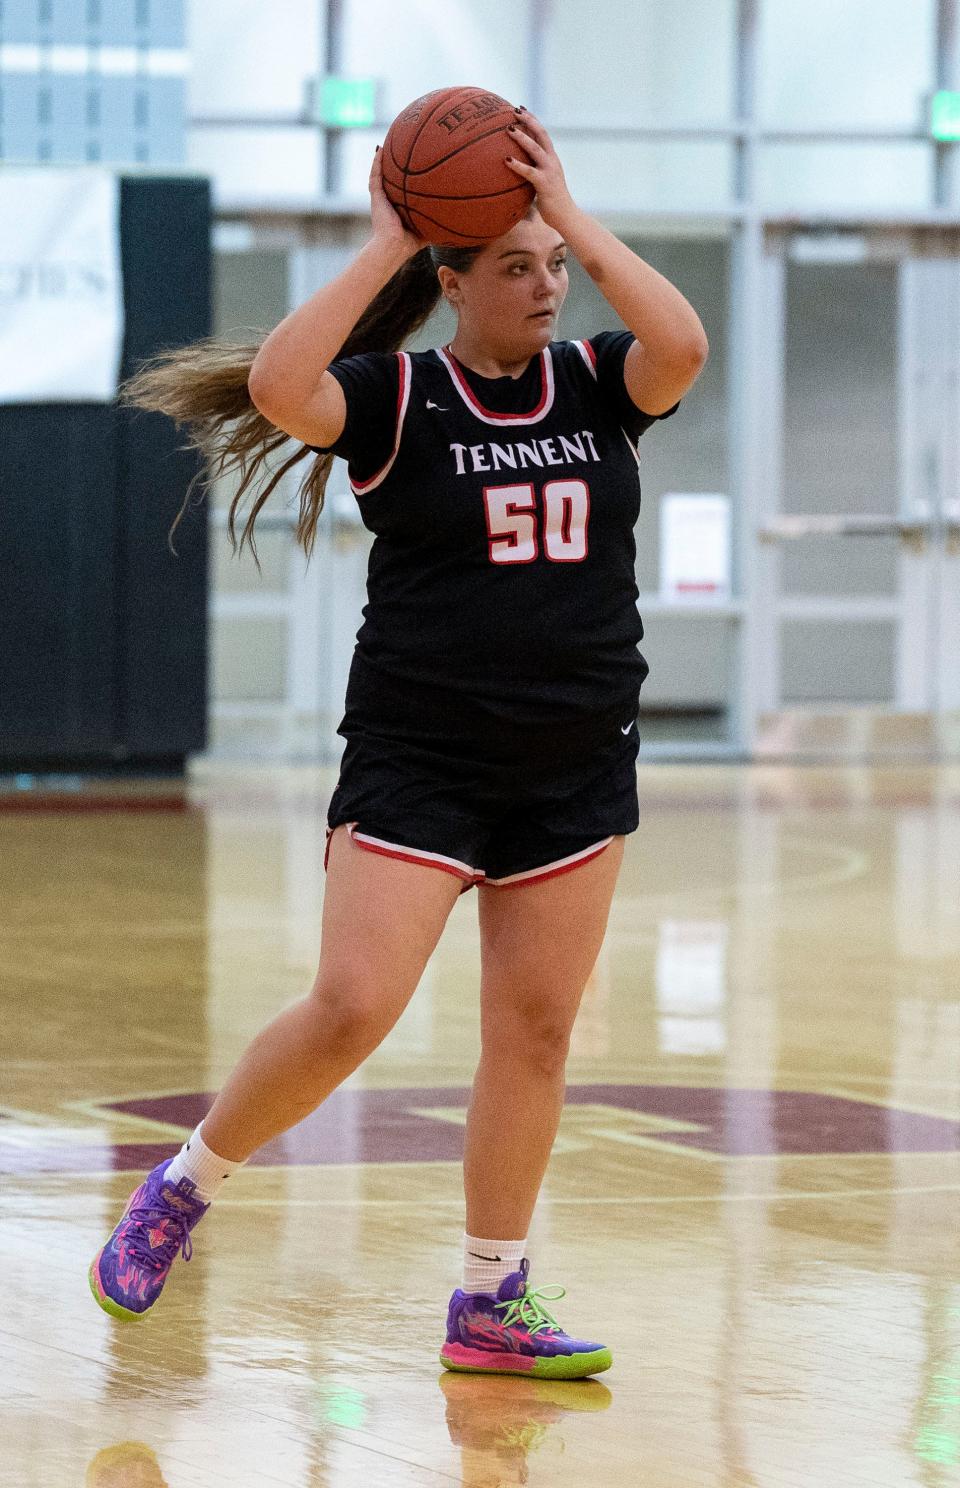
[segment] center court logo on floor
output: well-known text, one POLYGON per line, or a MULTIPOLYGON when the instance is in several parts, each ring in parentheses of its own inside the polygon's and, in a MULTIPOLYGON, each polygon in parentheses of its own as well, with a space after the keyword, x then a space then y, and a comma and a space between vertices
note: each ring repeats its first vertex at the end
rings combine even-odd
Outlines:
MULTIPOLYGON (((698 1164, 746 1157, 960 1151, 960 1121, 814 1091, 667 1085, 569 1084, 555 1153, 559 1156, 605 1147, 621 1154, 632 1146, 664 1151, 698 1164)), ((382 1090, 339 1089, 312 1115, 253 1155, 251 1166, 298 1166, 462 1161, 468 1087, 407 1087, 382 1090)), ((42 1129, 32 1128, 15 1139, 13 1122, 5 1123, 7 1140, 0 1144, 0 1173, 144 1171, 176 1148, 172 1127, 190 1134, 211 1106, 214 1093, 200 1090, 97 1103, 103 1114, 137 1117, 144 1125, 140 1140, 105 1143, 99 1133, 86 1143, 80 1129, 69 1144, 45 1138, 42 1129), (149 1122, 163 1123, 164 1131, 151 1134, 149 1122)))

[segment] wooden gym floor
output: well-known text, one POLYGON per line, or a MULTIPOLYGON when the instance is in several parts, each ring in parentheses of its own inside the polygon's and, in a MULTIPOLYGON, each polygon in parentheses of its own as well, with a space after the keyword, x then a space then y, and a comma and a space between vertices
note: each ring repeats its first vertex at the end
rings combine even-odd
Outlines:
POLYGON ((960 767, 641 766, 641 828, 629 841, 608 933, 573 1037, 567 1108, 532 1232, 533 1284, 568 1288, 556 1312, 565 1327, 611 1344, 615 1367, 582 1385, 445 1375, 437 1360, 447 1296, 458 1281, 462 1217, 459 1162, 466 1092, 478 1053, 476 893, 460 899, 410 1008, 386 1043, 328 1104, 238 1174, 197 1233, 193 1261, 178 1261, 158 1308, 139 1324, 116 1325, 92 1303, 85 1271, 141 1173, 180 1143, 251 1036, 275 1011, 308 990, 318 955, 325 807, 333 771, 200 767, 183 783, 155 781, 0 794, 0 1258, 3 1280, 0 1446, 3 1488, 273 1488, 421 1488, 526 1484, 569 1488, 949 1488, 960 1471, 960 767))

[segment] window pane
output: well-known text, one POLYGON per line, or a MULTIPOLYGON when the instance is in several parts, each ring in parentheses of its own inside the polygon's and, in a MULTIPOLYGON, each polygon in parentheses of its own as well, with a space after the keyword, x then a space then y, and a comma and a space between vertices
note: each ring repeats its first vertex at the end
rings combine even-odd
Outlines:
MULTIPOLYGON (((213 594, 286 593, 294 538, 290 531, 262 530, 253 534, 261 564, 258 570, 249 546, 245 545, 242 554, 233 552, 227 532, 219 529, 210 533, 210 577, 213 594)), ((244 511, 243 519, 237 518, 238 541, 247 515, 244 511)))
POLYGON ((213 328, 215 336, 235 342, 249 343, 259 330, 272 330, 289 311, 288 254, 281 249, 255 249, 237 252, 215 251, 213 257, 213 328))
POLYGON ((286 695, 286 668, 287 622, 282 618, 219 616, 214 612, 210 626, 210 690, 214 701, 250 700, 283 702, 286 695))
MULTIPOLYGON (((297 113, 303 108, 305 79, 317 73, 324 8, 309 0, 287 0, 281 5, 264 5, 261 0, 207 0, 188 6, 188 43, 190 51, 189 96, 191 114, 245 115, 297 113)), ((233 144, 241 156, 245 148, 239 135, 233 134, 233 144)), ((278 156, 284 147, 278 139, 278 156)))
MULTIPOLYGON (((348 76, 371 76, 384 78, 383 108, 386 119, 393 119, 407 104, 428 91, 461 83, 485 87, 516 104, 531 103, 523 96, 527 69, 528 28, 525 7, 514 0, 461 0, 449 5, 426 0, 397 4, 395 0, 345 0, 342 72, 348 76)), ((271 15, 275 7, 264 7, 271 15)))
POLYGON ((933 205, 934 171, 934 145, 921 142, 875 144, 770 144, 759 147, 757 193, 761 206, 768 211, 816 208, 854 212, 859 209, 903 212, 926 211, 933 205))
POLYGON ((894 699, 897 637, 895 624, 882 621, 786 621, 781 622, 782 701, 784 706, 817 703, 826 705, 839 703, 891 705, 894 699))
POLYGON ((825 128, 832 125, 895 126, 914 128, 922 121, 923 95, 935 86, 936 0, 810 0, 762 0, 758 66, 758 112, 761 123, 825 128))
POLYGON ((578 139, 557 130, 555 140, 573 196, 585 210, 596 211, 720 208, 729 204, 733 194, 733 147, 726 143, 647 142, 618 139, 578 139))
MULTIPOLYGON (((790 514, 895 514, 898 508, 897 269, 894 264, 793 264, 788 265, 786 335, 783 506, 790 514)), ((899 544, 895 538, 863 537, 837 538, 815 537, 781 545, 784 593, 835 595, 896 593, 899 544)))
MULTIPOLYGON (((734 640, 734 627, 724 618, 699 615, 645 615, 641 606, 645 635, 639 646, 651 669, 640 695, 641 707, 684 708, 695 709, 716 715, 715 724, 722 722, 729 703, 732 668, 731 646, 734 640)), ((682 731, 678 720, 672 732, 679 735, 682 731)), ((647 738, 647 727, 645 722, 640 732, 647 738)), ((716 738, 719 731, 715 726, 710 732, 716 738)))
POLYGON ((292 127, 208 127, 193 129, 188 136, 188 161, 190 168, 213 177, 218 201, 232 203, 256 203, 280 201, 291 198, 297 201, 309 200, 317 195, 321 173, 320 134, 312 128, 292 127))
POLYGON ((545 122, 572 124, 599 123, 625 125, 710 121, 728 118, 734 110, 735 0, 686 0, 680 5, 664 5, 661 0, 615 0, 598 6, 593 0, 567 0, 551 7, 545 58, 545 122))

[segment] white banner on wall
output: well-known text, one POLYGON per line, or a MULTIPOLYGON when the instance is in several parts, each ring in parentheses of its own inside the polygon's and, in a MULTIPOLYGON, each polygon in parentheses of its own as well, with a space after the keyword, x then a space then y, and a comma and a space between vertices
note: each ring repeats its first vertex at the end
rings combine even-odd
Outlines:
POLYGON ((710 493, 666 493, 660 501, 660 594, 662 599, 674 603, 729 600, 731 591, 730 503, 727 495, 710 493))
POLYGON ((114 173, 98 168, 7 168, 0 175, 0 403, 11 404, 56 401, 111 401, 115 395, 123 338, 123 303, 119 235, 119 181, 114 173))

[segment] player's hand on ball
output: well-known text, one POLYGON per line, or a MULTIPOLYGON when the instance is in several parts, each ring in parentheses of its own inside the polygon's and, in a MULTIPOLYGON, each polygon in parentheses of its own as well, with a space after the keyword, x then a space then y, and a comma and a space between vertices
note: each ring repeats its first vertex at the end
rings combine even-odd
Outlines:
POLYGON ((510 127, 510 139, 524 152, 515 157, 507 158, 509 168, 533 185, 537 195, 537 207, 544 221, 559 230, 565 214, 576 208, 568 188, 562 166, 546 128, 525 109, 518 111, 517 124, 510 127))
POLYGON ((406 227, 384 192, 382 181, 382 150, 376 150, 370 172, 369 185, 371 200, 371 218, 374 237, 393 246, 402 246, 410 257, 427 245, 406 227))

